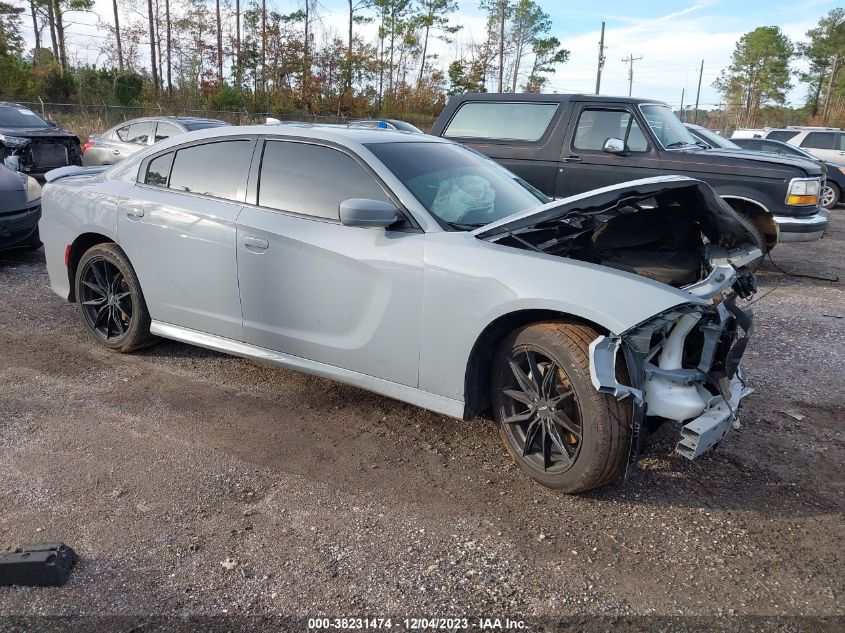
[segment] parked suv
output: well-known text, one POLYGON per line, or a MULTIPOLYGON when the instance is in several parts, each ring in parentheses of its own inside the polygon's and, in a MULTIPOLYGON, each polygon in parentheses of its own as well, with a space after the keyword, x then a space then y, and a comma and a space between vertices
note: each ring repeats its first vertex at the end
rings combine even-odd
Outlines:
POLYGON ((795 126, 782 129, 774 129, 766 131, 764 138, 771 140, 782 141, 803 149, 822 160, 842 165, 845 164, 845 133, 838 128, 808 127, 799 127, 795 126))
POLYGON ((40 183, 44 183, 44 175, 47 171, 64 166, 81 164, 81 154, 79 140, 73 133, 60 129, 56 123, 43 118, 31 110, 19 104, 4 102, 0 102, 0 163, 10 169, 35 178, 40 183))
POLYGON ((124 122, 99 135, 92 135, 82 147, 83 154, 82 161, 85 166, 111 165, 121 161, 140 150, 171 137, 190 131, 230 125, 222 120, 190 117, 165 116, 167 117, 149 117, 136 119, 124 122))
POLYGON ((700 179, 711 185, 718 194, 753 225, 763 247, 770 250, 777 241, 809 241, 821 238, 828 225, 827 213, 818 206, 824 183, 822 167, 808 160, 765 154, 747 154, 731 151, 701 148, 665 103, 634 98, 571 94, 469 94, 453 97, 434 124, 431 134, 462 142, 496 160, 547 195, 562 198, 616 183, 665 174, 679 174, 700 179))

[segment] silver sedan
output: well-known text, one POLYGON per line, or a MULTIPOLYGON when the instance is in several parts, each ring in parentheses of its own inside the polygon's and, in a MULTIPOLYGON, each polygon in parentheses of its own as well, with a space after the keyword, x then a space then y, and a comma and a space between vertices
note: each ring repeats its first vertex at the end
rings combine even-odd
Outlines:
POLYGON ((220 128, 189 133, 162 142, 111 168, 68 167, 48 173, 40 225, 52 290, 77 304, 92 338, 115 351, 131 352, 165 337, 334 379, 465 420, 491 409, 509 455, 537 482, 569 492, 583 491, 617 478, 633 463, 653 421, 673 420, 681 425, 677 451, 693 459, 720 441, 731 427, 744 389, 738 366, 752 329, 750 312, 739 306, 755 292, 754 278, 744 266, 760 256, 741 220, 701 182, 681 177, 647 178, 553 202, 487 158, 452 142, 417 134, 329 126, 290 125, 220 128))

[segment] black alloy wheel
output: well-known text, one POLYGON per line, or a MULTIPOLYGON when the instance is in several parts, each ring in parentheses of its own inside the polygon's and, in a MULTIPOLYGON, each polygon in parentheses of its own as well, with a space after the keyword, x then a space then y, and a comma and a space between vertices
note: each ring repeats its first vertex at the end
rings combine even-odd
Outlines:
POLYGON ((108 342, 115 343, 124 337, 131 326, 134 309, 132 294, 123 273, 114 263, 103 257, 96 257, 88 260, 80 273, 80 290, 79 301, 86 321, 91 331, 108 342))
POLYGON ((512 380, 502 385, 505 414, 502 421, 505 425, 504 432, 521 453, 522 457, 538 469, 551 474, 562 472, 570 468, 577 457, 581 445, 582 431, 581 413, 573 385, 556 361, 537 349, 526 346, 514 350, 506 360, 512 380))

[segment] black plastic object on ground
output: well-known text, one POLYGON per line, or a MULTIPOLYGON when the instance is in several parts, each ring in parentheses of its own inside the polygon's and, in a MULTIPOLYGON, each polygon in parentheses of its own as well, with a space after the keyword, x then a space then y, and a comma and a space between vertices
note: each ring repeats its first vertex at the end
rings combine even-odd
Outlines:
POLYGON ((38 543, 25 545, 10 552, 0 554, 0 585, 53 586, 60 586, 65 584, 69 577, 71 569, 78 559, 73 549, 62 543, 38 543))

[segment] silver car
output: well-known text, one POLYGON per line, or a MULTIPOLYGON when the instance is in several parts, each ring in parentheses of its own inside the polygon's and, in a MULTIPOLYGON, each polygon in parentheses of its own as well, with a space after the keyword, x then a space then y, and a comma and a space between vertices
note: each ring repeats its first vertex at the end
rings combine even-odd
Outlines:
POLYGON ((165 116, 140 118, 124 122, 99 135, 91 135, 88 141, 82 145, 82 162, 84 166, 112 165, 121 161, 153 144, 190 131, 230 125, 224 121, 213 119, 190 117, 165 116))
POLYGON ((119 352, 131 352, 164 337, 345 382, 456 418, 468 419, 491 408, 508 453, 534 480, 573 493, 612 481, 634 463, 652 422, 671 420, 681 423, 678 452, 693 459, 718 442, 731 428, 744 387, 737 367, 752 329, 750 312, 739 306, 755 292, 754 278, 743 266, 761 255, 739 218, 702 182, 682 177, 659 177, 619 185, 551 202, 502 167, 464 147, 439 138, 389 131, 327 126, 262 126, 209 129, 169 139, 111 168, 69 167, 49 173, 40 225, 52 290, 79 305, 84 324, 98 342, 119 352))

